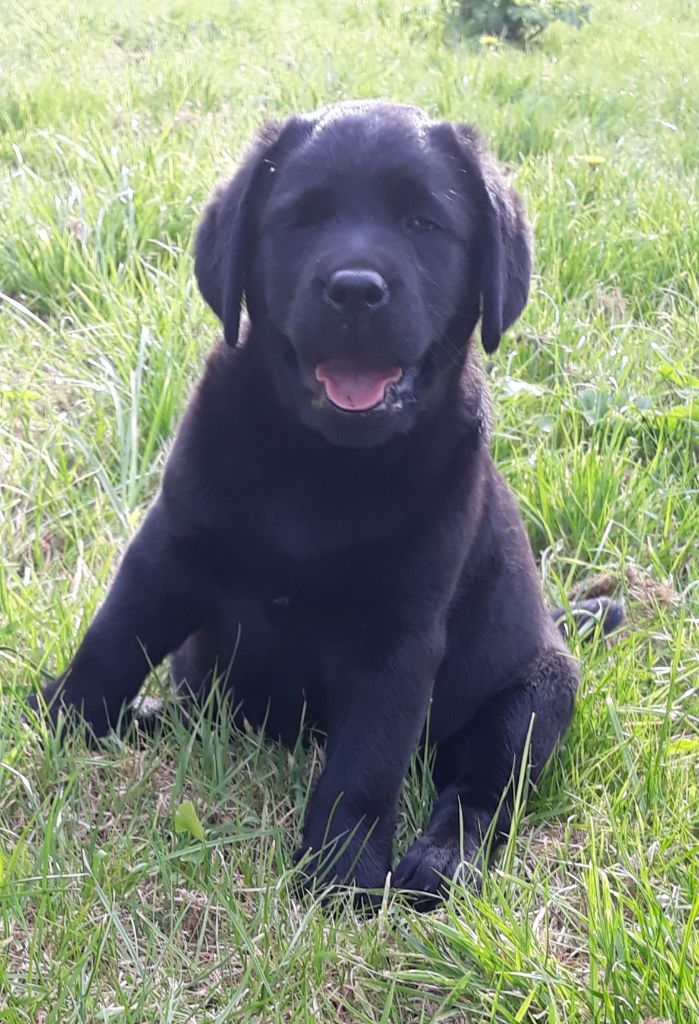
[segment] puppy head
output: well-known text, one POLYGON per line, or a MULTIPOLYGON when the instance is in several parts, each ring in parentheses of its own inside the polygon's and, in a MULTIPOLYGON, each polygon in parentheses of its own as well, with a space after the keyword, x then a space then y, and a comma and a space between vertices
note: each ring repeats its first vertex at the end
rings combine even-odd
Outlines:
POLYGON ((196 238, 195 269, 202 295, 222 321, 227 343, 237 344, 241 303, 245 297, 252 328, 249 343, 261 346, 275 395, 295 416, 334 444, 374 446, 409 430, 440 403, 461 370, 466 347, 480 317, 483 346, 490 353, 526 304, 531 267, 531 237, 521 204, 472 128, 432 122, 417 109, 375 102, 339 104, 265 128, 232 182, 218 193, 206 212, 196 238))

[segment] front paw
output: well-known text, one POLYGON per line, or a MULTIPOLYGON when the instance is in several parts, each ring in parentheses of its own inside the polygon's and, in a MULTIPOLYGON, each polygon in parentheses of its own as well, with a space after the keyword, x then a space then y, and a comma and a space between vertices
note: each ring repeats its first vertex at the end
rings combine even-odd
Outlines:
MULTIPOLYGON (((25 722, 32 727, 39 726, 60 737, 71 735, 81 735, 90 743, 108 733, 112 727, 108 715, 104 698, 94 689, 78 688, 71 677, 64 676, 46 685, 39 693, 29 695, 24 701, 28 712, 23 716, 25 722)), ((121 733, 133 717, 132 713, 117 720, 121 733)))
POLYGON ((30 727, 35 727, 42 724, 52 731, 56 731, 59 723, 59 718, 64 712, 64 708, 60 698, 59 687, 59 681, 54 680, 39 692, 28 695, 23 702, 27 711, 22 713, 22 722, 30 727))
POLYGON ((420 911, 432 910, 447 894, 449 883, 456 879, 460 879, 477 891, 480 891, 482 871, 481 846, 479 840, 466 834, 462 838, 435 838, 428 833, 413 843, 399 863, 393 876, 392 883, 395 889, 403 890, 412 895, 414 906, 420 911))
POLYGON ((332 835, 318 837, 315 842, 307 834, 294 855, 294 863, 299 865, 303 875, 303 885, 310 890, 328 889, 334 887, 353 885, 361 889, 382 891, 390 868, 390 842, 381 841, 360 824, 334 831, 332 835))

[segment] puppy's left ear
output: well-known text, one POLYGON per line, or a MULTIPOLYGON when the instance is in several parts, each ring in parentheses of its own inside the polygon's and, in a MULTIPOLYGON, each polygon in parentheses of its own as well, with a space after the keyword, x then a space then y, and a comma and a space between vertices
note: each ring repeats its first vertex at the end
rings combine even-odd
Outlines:
POLYGON ((308 122, 297 117, 284 122, 265 125, 233 179, 218 190, 208 205, 196 234, 195 247, 195 273, 200 290, 206 302, 223 323, 226 342, 233 346, 237 343, 242 303, 246 288, 246 279, 257 237, 256 227, 261 205, 271 189, 274 176, 285 153, 292 149, 309 130, 308 122))
POLYGON ((478 216, 478 250, 480 257, 481 337, 484 350, 490 354, 497 349, 502 335, 520 316, 528 299, 532 265, 532 233, 521 198, 507 183, 500 168, 477 131, 471 125, 437 125, 453 154, 456 143, 460 163, 465 176, 465 187, 478 216))

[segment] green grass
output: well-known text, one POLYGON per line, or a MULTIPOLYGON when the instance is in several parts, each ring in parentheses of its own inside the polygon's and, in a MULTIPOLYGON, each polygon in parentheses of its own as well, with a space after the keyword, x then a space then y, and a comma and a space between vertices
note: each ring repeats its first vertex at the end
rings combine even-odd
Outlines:
MULTIPOLYGON (((699 93, 699 18, 693 0, 592 0, 592 23, 579 32, 556 25, 532 54, 463 41, 439 3, 291 1, 48 0, 44 5, 8 0, 0 25, 0 1021, 18 1024, 217 1022, 460 1022, 472 1024, 691 1022, 699 1020, 699 656, 699 223, 697 97, 699 93), (320 752, 292 756, 252 735, 219 735, 205 720, 195 737, 176 725, 158 741, 46 750, 19 725, 20 698, 66 661, 109 584, 114 564, 155 491, 172 431, 217 330, 193 285, 190 236, 202 204, 261 120, 348 96, 383 96, 421 104, 436 116, 477 122, 512 169, 537 227, 537 269, 530 306, 489 366, 496 416, 496 457, 520 500, 551 603, 588 587, 616 584, 628 602, 629 623, 615 645, 586 648, 583 684, 573 727, 480 896, 457 887, 444 910, 421 918, 390 896, 374 921, 296 897, 290 859, 320 752), (206 832, 204 841, 174 831, 175 810, 191 799, 206 832)), ((403 849, 427 817, 430 780, 417 760, 405 790, 397 843, 403 849)))

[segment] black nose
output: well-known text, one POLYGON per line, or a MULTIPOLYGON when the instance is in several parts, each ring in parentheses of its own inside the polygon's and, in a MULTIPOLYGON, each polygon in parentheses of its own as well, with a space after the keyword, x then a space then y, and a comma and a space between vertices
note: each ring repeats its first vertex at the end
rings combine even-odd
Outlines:
POLYGON ((346 269, 335 272, 330 279, 325 291, 325 299, 339 311, 349 314, 359 314, 373 311, 387 303, 389 294, 388 285, 381 275, 371 270, 346 269))

